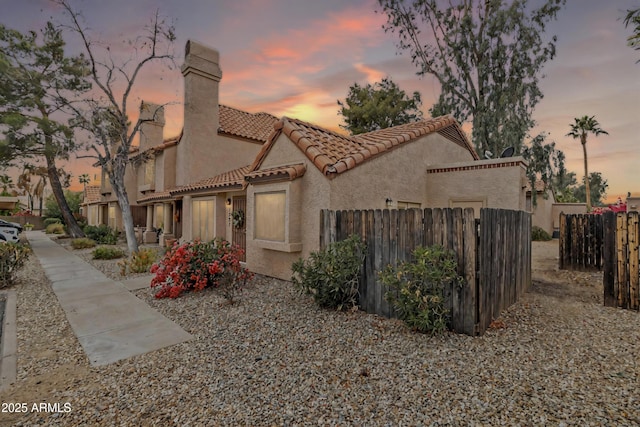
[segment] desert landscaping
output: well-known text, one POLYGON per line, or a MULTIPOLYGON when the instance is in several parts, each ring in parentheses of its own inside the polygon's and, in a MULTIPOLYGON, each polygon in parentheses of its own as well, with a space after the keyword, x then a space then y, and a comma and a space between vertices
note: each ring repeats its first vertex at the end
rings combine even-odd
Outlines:
MULTIPOLYGON (((319 309, 308 296, 300 295, 288 282, 259 276, 232 306, 212 288, 175 299, 154 299, 152 289, 136 290, 136 295, 195 337, 190 341, 101 367, 90 366, 37 260, 32 255, 17 287, 18 380, 0 394, 3 403, 60 403, 60 412, 2 413, 0 426, 77 425, 187 426, 192 425, 499 425, 637 425, 640 421, 637 387, 640 374, 636 356, 640 350, 640 318, 637 312, 603 307, 601 273, 557 271, 557 241, 533 243, 533 285, 521 300, 504 313, 481 338, 450 333, 435 337, 410 332, 400 321, 354 311, 343 313, 319 309)), ((103 261, 99 269, 120 281, 116 261, 103 261)))

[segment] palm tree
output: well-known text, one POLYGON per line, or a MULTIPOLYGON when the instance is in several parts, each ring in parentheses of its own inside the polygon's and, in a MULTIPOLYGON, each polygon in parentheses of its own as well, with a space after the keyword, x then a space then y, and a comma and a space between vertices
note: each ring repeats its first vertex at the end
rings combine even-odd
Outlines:
POLYGON ((597 120, 595 120, 595 116, 584 116, 579 118, 575 118, 575 123, 570 124, 571 131, 565 136, 572 136, 575 140, 579 138, 583 148, 584 160, 584 178, 586 194, 586 202, 587 212, 590 212, 592 207, 591 202, 589 178, 588 170, 587 151, 586 146, 588 133, 592 133, 596 136, 609 133, 601 129, 597 120))
POLYGON ((79 176, 79 181, 82 185, 83 183, 83 194, 87 195, 86 194, 86 183, 87 185, 90 181, 89 175, 85 173, 79 176))

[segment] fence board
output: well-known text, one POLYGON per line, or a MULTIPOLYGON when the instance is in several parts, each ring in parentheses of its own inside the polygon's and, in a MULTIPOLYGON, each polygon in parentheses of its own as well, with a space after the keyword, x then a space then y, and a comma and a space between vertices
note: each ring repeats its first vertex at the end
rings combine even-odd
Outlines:
POLYGON ((627 219, 628 223, 627 227, 628 237, 629 286, 630 298, 630 308, 636 310, 640 309, 640 271, 639 266, 640 262, 639 257, 640 234, 638 213, 634 212, 629 214, 627 219))
POLYGON ((477 310, 477 293, 476 270, 476 262, 477 244, 470 244, 470 242, 475 242, 477 238, 476 225, 474 215, 474 210, 471 208, 466 208, 463 213, 463 223, 464 243, 463 247, 464 253, 464 273, 465 281, 462 298, 462 305, 464 308, 464 317, 461 329, 463 333, 470 335, 475 335, 475 326, 479 319, 476 314, 477 310))
POLYGON ((627 258, 626 254, 627 234, 627 224, 626 215, 619 213, 616 216, 616 241, 617 263, 617 281, 619 285, 618 294, 618 306, 624 308, 628 308, 628 291, 624 285, 627 278, 627 258))
POLYGON ((616 240, 616 215, 612 212, 607 212, 603 215, 604 219, 603 230, 604 230, 603 241, 603 276, 604 302, 605 306, 615 307, 617 304, 616 267, 616 254, 615 250, 616 240))

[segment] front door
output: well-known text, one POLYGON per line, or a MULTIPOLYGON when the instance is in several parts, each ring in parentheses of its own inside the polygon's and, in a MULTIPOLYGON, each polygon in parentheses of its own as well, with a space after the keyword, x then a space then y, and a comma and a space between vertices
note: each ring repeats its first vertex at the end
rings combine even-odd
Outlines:
POLYGON ((240 260, 246 263, 246 196, 236 196, 232 198, 232 210, 233 214, 232 231, 232 243, 239 246, 244 252, 240 260))

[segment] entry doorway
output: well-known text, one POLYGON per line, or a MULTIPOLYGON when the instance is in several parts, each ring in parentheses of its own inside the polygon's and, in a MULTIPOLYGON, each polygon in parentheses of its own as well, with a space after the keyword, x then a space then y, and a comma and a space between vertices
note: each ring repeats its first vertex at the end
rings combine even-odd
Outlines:
POLYGON ((246 262, 246 196, 234 196, 232 199, 232 243, 240 247, 244 251, 239 261, 246 262))

